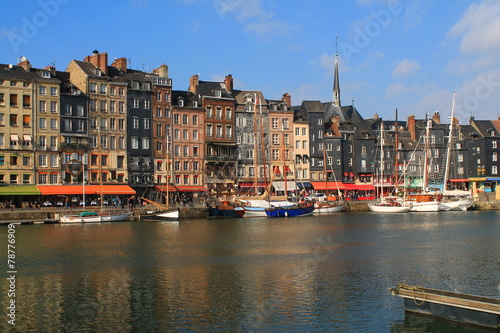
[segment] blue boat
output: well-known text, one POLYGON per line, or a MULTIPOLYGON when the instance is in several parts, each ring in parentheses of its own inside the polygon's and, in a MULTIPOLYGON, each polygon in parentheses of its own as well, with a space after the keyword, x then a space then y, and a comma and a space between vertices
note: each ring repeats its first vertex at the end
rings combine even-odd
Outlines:
POLYGON ((219 205, 215 206, 207 206, 208 214, 209 217, 220 217, 241 218, 245 214, 245 210, 243 209, 244 208, 227 205, 219 205))
POLYGON ((314 210, 314 204, 297 204, 295 205, 285 206, 279 207, 275 207, 269 208, 265 210, 267 216, 275 218, 278 217, 287 217, 304 216, 311 215, 314 210))

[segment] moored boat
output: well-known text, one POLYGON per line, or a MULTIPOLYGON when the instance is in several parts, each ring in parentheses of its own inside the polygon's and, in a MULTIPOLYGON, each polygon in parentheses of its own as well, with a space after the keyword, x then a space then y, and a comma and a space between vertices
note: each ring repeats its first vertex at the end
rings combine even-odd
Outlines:
POLYGON ((222 217, 240 218, 244 216, 245 212, 245 210, 241 207, 229 205, 209 205, 208 207, 207 205, 208 215, 210 217, 215 217, 213 218, 222 217))
POLYGON ((86 223, 109 222, 123 221, 128 220, 131 212, 109 212, 111 211, 96 212, 86 211, 79 214, 71 215, 65 215, 59 218, 59 223, 86 223))
POLYGON ((322 214, 327 214, 339 212, 343 211, 345 209, 345 205, 343 203, 335 202, 318 202, 314 204, 314 209, 313 214, 317 215, 322 214))
POLYGON ((315 209, 313 204, 293 204, 295 205, 268 208, 264 211, 268 217, 288 217, 305 216, 313 214, 314 209, 315 209))

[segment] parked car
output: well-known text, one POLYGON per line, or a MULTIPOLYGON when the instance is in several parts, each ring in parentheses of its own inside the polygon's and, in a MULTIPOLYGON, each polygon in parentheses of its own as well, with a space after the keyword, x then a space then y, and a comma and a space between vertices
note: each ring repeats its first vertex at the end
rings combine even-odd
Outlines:
POLYGON ((326 200, 327 198, 326 194, 322 193, 314 193, 305 198, 306 201, 313 201, 313 200, 317 202, 321 202, 326 200))

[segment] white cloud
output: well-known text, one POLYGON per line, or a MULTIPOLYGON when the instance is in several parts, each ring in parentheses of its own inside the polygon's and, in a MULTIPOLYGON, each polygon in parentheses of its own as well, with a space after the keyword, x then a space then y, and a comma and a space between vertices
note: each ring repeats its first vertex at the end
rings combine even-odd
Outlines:
POLYGON ((421 67, 416 61, 412 60, 404 59, 396 65, 395 69, 392 72, 392 76, 395 77, 407 77, 411 75, 417 71, 421 69, 421 67))

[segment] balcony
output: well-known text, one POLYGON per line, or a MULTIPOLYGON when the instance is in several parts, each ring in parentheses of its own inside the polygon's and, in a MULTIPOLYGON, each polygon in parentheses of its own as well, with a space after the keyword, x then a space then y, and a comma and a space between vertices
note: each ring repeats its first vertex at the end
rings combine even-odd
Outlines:
POLYGON ((89 145, 88 144, 74 143, 61 143, 61 150, 73 150, 84 151, 88 151, 89 147, 89 145))
POLYGON ((211 162, 237 162, 238 160, 237 156, 229 155, 205 155, 205 160, 211 162))

